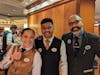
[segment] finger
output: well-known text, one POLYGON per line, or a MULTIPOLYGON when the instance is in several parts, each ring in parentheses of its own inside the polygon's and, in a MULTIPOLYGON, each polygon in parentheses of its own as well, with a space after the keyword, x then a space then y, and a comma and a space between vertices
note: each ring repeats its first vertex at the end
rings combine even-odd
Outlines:
POLYGON ((19 52, 19 45, 16 45, 15 48, 16 51, 19 52))
POLYGON ((15 53, 18 52, 19 52, 19 45, 15 45, 17 46, 13 46, 15 47, 13 48, 15 53))

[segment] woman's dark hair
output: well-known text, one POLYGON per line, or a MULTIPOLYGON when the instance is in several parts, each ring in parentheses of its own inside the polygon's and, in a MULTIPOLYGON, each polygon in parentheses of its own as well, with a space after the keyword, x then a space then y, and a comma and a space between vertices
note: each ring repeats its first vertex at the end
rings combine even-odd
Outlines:
POLYGON ((21 31, 21 35, 23 35, 25 31, 29 30, 33 32, 34 35, 35 33, 36 32, 32 29, 30 28, 26 28, 21 31))
POLYGON ((45 18, 41 21, 41 25, 48 22, 52 23, 53 26, 53 20, 50 18, 45 18))

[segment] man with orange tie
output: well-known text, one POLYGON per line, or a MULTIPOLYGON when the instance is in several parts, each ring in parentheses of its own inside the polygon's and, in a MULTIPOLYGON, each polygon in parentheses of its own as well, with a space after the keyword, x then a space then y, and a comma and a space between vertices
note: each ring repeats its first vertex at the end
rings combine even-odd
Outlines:
POLYGON ((59 39, 53 35, 53 31, 54 27, 53 22, 51 18, 44 18, 41 22, 41 30, 43 35, 38 37, 35 41, 35 47, 37 48, 41 55, 42 59, 42 64, 41 75, 67 75, 67 62, 66 62, 67 60, 66 51, 64 42, 59 39))

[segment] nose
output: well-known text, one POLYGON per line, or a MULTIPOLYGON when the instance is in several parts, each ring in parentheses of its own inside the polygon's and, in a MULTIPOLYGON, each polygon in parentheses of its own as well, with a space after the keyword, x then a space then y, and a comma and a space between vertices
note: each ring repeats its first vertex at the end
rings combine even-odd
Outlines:
POLYGON ((45 31, 50 31, 50 29, 48 28, 46 28, 45 31))

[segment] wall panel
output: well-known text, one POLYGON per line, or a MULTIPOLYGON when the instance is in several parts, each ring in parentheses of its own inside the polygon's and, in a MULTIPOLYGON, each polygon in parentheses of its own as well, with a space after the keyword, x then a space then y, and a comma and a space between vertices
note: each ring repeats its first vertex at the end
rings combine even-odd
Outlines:
POLYGON ((82 16, 84 24, 84 27, 86 31, 91 32, 93 33, 94 17, 94 5, 96 4, 92 3, 95 1, 91 0, 72 0, 68 1, 68 0, 67 1, 65 0, 65 3, 57 5, 58 6, 51 7, 50 5, 50 8, 46 9, 43 10, 43 9, 40 10, 29 14, 28 17, 29 15, 29 20, 32 20, 30 21, 29 22, 29 27, 31 27, 36 30, 37 35, 41 33, 40 26, 41 28, 40 22, 43 18, 48 17, 52 18, 54 22, 54 33, 57 37, 61 38, 62 34, 66 33, 70 31, 69 29, 68 22, 68 18, 71 14, 75 14, 76 13, 80 14, 80 16, 82 16))
POLYGON ((72 13, 76 13, 76 5, 77 1, 76 0, 69 2, 65 2, 65 3, 51 8, 49 9, 44 10, 40 12, 35 13, 31 14, 33 13, 29 14, 29 20, 32 20, 30 21, 29 22, 29 27, 33 27, 31 28, 35 29, 36 33, 39 34, 41 33, 40 26, 41 28, 40 22, 43 18, 48 17, 52 18, 54 22, 54 33, 57 37, 61 38, 62 34, 67 33, 65 32, 69 32, 69 29, 67 21, 69 15, 74 14, 72 13), (37 28, 33 25, 36 25, 37 24, 37 28))

